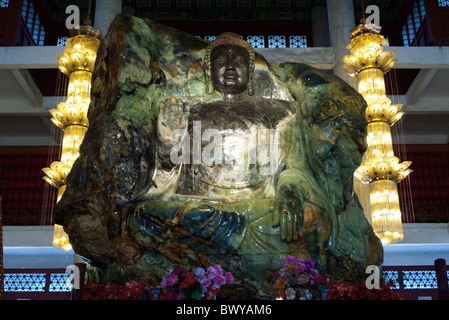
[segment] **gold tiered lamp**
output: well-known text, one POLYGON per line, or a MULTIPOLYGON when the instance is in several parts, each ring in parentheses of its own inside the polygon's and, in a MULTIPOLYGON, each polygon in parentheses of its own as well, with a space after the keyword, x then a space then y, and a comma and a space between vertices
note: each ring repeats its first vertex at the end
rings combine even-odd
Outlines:
POLYGON ((400 181, 409 175, 411 162, 407 161, 400 163, 398 158, 394 156, 392 140, 390 127, 394 125, 404 114, 400 111, 403 105, 392 105, 390 99, 386 95, 384 76, 392 67, 396 63, 394 51, 383 52, 383 46, 388 45, 381 33, 381 27, 370 24, 366 24, 363 22, 351 31, 351 43, 346 47, 350 50, 351 54, 344 57, 345 69, 350 75, 358 80, 358 90, 367 102, 366 118, 368 122, 367 135, 367 149, 361 166, 355 171, 354 176, 360 181, 369 186, 369 205, 365 207, 365 213, 376 234, 381 240, 383 244, 398 242, 403 240, 402 222, 397 185, 400 181))
MULTIPOLYGON (((71 29, 71 38, 67 39, 67 44, 62 55, 57 57, 59 64, 59 70, 69 77, 69 81, 66 102, 59 103, 56 109, 49 110, 52 116, 51 122, 64 131, 63 136, 61 155, 61 160, 53 162, 49 167, 43 169, 45 175, 44 180, 58 189, 57 201, 59 201, 65 190, 66 184, 66 179, 71 169, 73 164, 79 155, 79 148, 86 132, 88 127, 88 121, 87 114, 90 102, 91 82, 92 74, 101 37, 101 32, 90 25, 90 21, 86 20, 84 25, 77 29, 71 29)), ((68 236, 63 230, 62 226, 55 224, 54 229, 53 246, 59 248, 70 251, 71 247, 68 236)))

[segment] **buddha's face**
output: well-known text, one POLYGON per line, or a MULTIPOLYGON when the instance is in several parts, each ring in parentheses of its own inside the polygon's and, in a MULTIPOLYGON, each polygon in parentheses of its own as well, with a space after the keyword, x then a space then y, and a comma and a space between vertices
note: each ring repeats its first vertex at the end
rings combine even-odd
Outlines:
POLYGON ((249 73, 250 57, 248 51, 242 47, 235 45, 222 45, 213 49, 210 56, 211 66, 211 77, 214 87, 219 91, 225 94, 238 94, 243 92, 247 89, 249 81, 249 73))

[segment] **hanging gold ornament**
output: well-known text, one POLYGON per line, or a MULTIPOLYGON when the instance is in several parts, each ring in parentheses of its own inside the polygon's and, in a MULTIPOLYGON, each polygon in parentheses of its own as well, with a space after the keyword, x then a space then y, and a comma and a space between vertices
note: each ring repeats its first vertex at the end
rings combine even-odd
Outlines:
POLYGON ((389 43, 382 36, 380 27, 362 23, 351 31, 351 43, 346 47, 350 50, 351 54, 344 57, 345 69, 349 75, 358 79, 358 91, 365 99, 367 103, 366 116, 368 122, 367 135, 367 148, 362 164, 354 173, 355 178, 365 184, 369 185, 369 197, 358 196, 370 202, 364 207, 366 216, 376 234, 385 245, 403 240, 402 223, 397 184, 411 173, 409 167, 412 163, 408 161, 401 163, 394 155, 391 133, 391 127, 403 116, 402 105, 392 105, 390 99, 386 95, 384 74, 388 72, 396 62, 395 51, 383 52, 383 47, 389 43))
MULTIPOLYGON (((71 29, 71 38, 67 39, 67 44, 62 55, 57 57, 59 64, 59 70, 69 77, 69 81, 67 93, 67 100, 58 104, 57 108, 50 110, 52 123, 64 131, 61 152, 61 160, 53 162, 49 167, 43 169, 45 175, 44 180, 58 189, 58 196, 57 201, 59 201, 65 191, 66 183, 66 179, 74 163, 79 156, 79 149, 89 124, 87 115, 90 102, 91 80, 96 58, 96 54, 100 43, 101 35, 101 31, 89 25, 84 25, 77 29, 71 29)), ((53 246, 67 250, 72 248, 70 244, 68 235, 64 232, 63 227, 55 224, 53 242, 53 246)))

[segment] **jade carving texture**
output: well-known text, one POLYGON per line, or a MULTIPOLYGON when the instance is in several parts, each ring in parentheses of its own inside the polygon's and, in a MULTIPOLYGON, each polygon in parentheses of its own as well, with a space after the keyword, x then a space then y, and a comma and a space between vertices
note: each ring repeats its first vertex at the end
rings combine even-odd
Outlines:
POLYGON ((92 264, 104 270, 119 266, 144 279, 158 279, 174 265, 189 260, 192 264, 205 267, 217 263, 235 275, 236 282, 260 295, 269 295, 269 274, 289 256, 313 259, 320 271, 332 274, 338 279, 350 281, 365 277, 365 267, 372 264, 381 265, 383 257, 382 246, 366 219, 353 191, 353 172, 359 166, 366 147, 365 101, 355 90, 337 77, 304 64, 290 63, 271 65, 261 56, 231 36, 215 48, 209 42, 147 20, 118 14, 99 48, 93 76, 92 99, 88 115, 90 125, 80 149, 80 155, 68 177, 66 191, 57 206, 55 222, 63 225, 76 252, 92 264), (233 63, 233 67, 225 67, 220 79, 219 65, 228 59, 233 63), (241 72, 245 73, 239 89, 232 90, 240 80, 241 72))

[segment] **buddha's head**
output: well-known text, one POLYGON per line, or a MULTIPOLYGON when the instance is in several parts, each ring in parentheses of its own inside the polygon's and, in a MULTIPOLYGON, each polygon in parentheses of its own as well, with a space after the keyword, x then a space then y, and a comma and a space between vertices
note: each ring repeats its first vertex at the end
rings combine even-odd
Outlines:
POLYGON ((225 33, 221 35, 207 47, 206 58, 206 66, 208 70, 213 87, 224 94, 229 95, 241 94, 246 91, 251 91, 250 84, 254 69, 255 54, 252 46, 235 33, 225 33))

